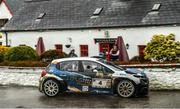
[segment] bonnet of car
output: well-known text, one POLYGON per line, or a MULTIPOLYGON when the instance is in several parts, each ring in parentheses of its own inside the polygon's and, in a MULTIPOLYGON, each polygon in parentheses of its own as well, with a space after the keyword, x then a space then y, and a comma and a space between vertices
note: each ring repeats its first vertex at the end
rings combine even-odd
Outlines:
POLYGON ((126 73, 131 74, 137 77, 146 77, 146 73, 145 75, 144 71, 136 69, 137 68, 127 68, 125 71, 126 73))

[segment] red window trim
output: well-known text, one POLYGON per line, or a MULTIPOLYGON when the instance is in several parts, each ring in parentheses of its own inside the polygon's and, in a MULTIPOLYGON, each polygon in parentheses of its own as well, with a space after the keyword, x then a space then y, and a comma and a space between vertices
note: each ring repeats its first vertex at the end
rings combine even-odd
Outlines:
POLYGON ((80 56, 83 57, 88 57, 89 53, 88 52, 88 45, 80 45, 80 56))
POLYGON ((144 56, 144 51, 143 50, 145 49, 146 45, 138 45, 138 48, 139 56, 144 56))
POLYGON ((61 52, 63 52, 63 45, 61 44, 55 44, 55 49, 61 52))

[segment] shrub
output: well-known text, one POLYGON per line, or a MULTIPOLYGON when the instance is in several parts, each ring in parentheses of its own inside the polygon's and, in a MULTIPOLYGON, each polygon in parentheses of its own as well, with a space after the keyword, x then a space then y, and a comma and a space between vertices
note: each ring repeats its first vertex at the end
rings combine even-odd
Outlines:
POLYGON ((45 67, 50 63, 39 61, 5 61, 1 63, 0 62, 0 66, 7 66, 20 67, 45 67))
POLYGON ((135 62, 136 61, 142 63, 140 62, 144 63, 143 62, 151 61, 143 58, 145 57, 143 56, 134 56, 131 60, 130 58, 130 62, 135 62))
POLYGON ((4 60, 4 54, 2 53, 0 53, 0 62, 3 62, 4 60))
POLYGON ((19 46, 11 48, 6 54, 5 57, 6 60, 11 61, 17 61, 32 60, 37 60, 38 58, 38 56, 35 50, 32 48, 28 46, 19 46))
POLYGON ((47 50, 49 51, 45 51, 41 56, 41 59, 44 61, 50 61, 54 59, 63 58, 67 57, 67 54, 63 52, 61 52, 57 50, 47 50))
POLYGON ((147 45, 147 47, 146 47, 144 52, 145 54, 145 59, 151 59, 151 60, 160 62, 169 61, 180 60, 180 42, 177 41, 176 43, 175 39, 175 35, 173 34, 168 34, 170 35, 165 36, 167 35, 154 35, 152 39, 147 45))
POLYGON ((4 56, 7 52, 9 49, 9 48, 4 46, 0 46, 0 62, 3 62, 4 60, 4 56))

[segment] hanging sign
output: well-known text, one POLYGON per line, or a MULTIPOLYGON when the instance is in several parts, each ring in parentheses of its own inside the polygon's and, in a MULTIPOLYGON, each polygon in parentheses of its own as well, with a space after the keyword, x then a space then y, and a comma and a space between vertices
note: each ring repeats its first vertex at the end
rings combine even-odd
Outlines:
POLYGON ((116 39, 117 38, 98 38, 94 39, 95 43, 115 43, 116 39))

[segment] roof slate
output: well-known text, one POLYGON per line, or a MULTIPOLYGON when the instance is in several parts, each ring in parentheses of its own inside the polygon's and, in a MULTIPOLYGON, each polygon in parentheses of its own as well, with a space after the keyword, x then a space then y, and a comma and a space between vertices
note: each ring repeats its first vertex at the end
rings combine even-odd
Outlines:
POLYGON ((16 11, 20 9, 18 8, 21 8, 21 4, 22 6, 24 4, 24 0, 5 0, 5 1, 8 6, 8 9, 9 7, 13 15, 14 14, 15 14, 16 11))
POLYGON ((147 26, 176 24, 180 24, 180 0, 37 0, 39 1, 33 0, 37 2, 25 2, 13 17, 5 26, 1 31, 18 31, 39 30, 74 29, 93 28, 97 28, 122 27, 147 26), (161 6, 158 12, 152 12, 151 10, 155 3, 161 3, 161 6), (99 16, 92 16, 96 8, 103 8, 103 9, 99 16), (42 19, 37 21, 36 18, 42 13, 46 13, 42 19))

